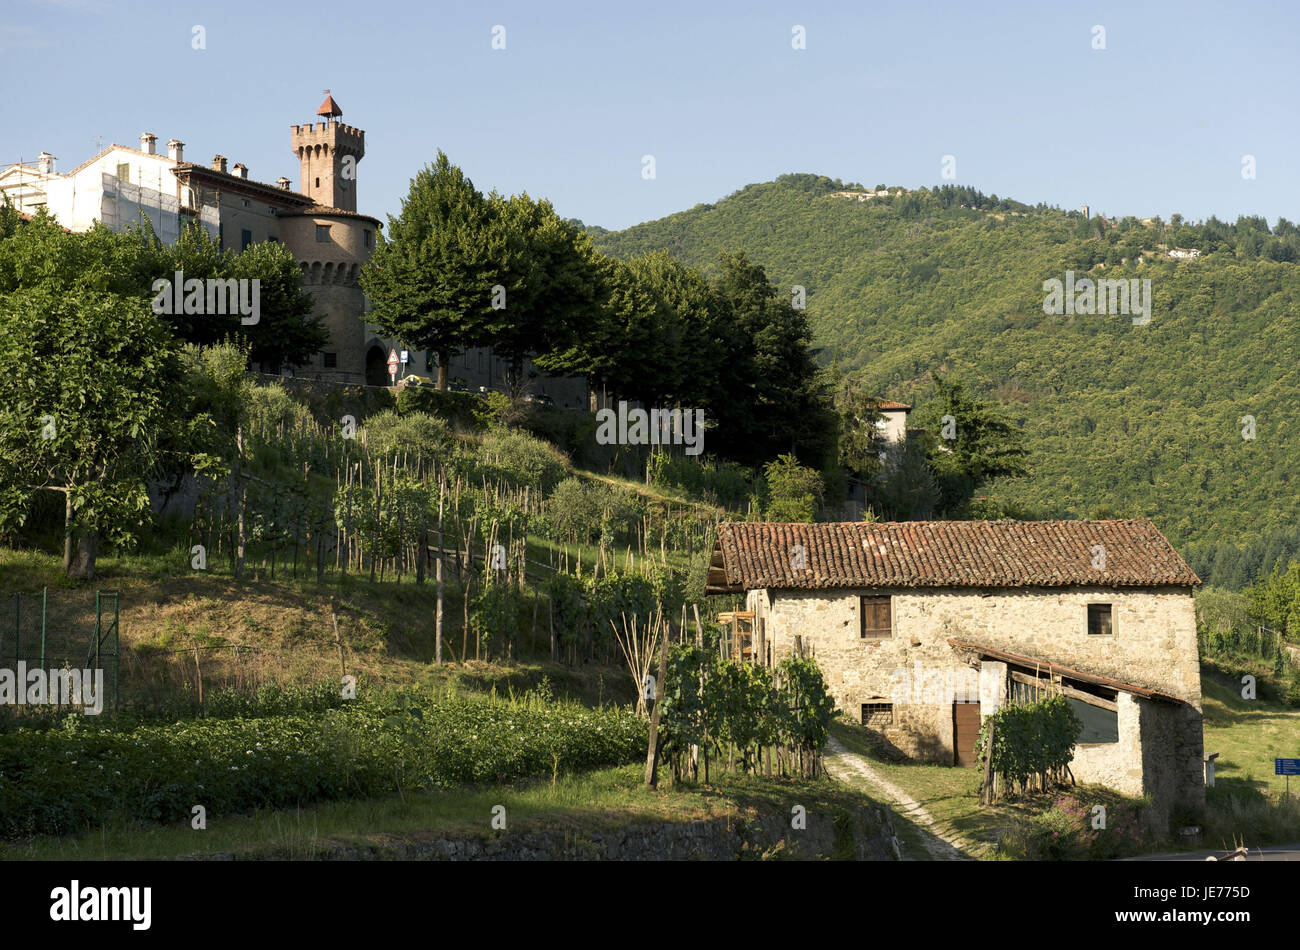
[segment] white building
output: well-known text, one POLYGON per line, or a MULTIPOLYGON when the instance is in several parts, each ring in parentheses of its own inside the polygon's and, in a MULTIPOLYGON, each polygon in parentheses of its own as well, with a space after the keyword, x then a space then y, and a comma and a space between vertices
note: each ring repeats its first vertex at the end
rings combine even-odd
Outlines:
POLYGON ((87 231, 97 219, 116 232, 139 220, 143 211, 160 239, 167 243, 175 241, 189 218, 197 218, 216 237, 219 231, 218 208, 199 205, 193 188, 183 186, 175 171, 183 162, 183 142, 171 140, 166 154, 156 153, 156 135, 143 133, 139 149, 113 144, 66 174, 56 171, 56 157, 43 151, 34 163, 19 163, 0 170, 0 190, 20 213, 34 214, 43 209, 65 227, 75 232, 87 231))

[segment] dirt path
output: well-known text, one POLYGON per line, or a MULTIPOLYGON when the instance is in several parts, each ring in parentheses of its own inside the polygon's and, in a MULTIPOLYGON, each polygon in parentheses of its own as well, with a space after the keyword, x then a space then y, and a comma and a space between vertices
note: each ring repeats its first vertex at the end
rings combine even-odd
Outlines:
MULTIPOLYGON (((929 860, 946 861, 974 860, 969 856, 970 846, 964 839, 939 830, 932 816, 917 802, 896 785, 890 782, 873 769, 864 757, 848 750, 836 738, 830 737, 823 760, 827 770, 834 779, 851 784, 862 783, 887 797, 895 809, 896 813, 916 826, 929 860)), ((917 858, 904 856, 904 860, 917 860, 917 858)))

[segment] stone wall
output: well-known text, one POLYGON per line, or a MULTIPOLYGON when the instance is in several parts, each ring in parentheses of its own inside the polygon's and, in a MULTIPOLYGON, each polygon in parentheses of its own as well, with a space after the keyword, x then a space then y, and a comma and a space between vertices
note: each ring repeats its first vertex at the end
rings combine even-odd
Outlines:
POLYGON ((933 678, 951 670, 954 684, 960 686, 963 664, 946 641, 950 638, 967 640, 1165 691, 1200 708, 1199 665, 1192 594, 1189 590, 1066 589, 1020 589, 989 591, 966 589, 902 590, 750 591, 747 608, 755 610, 776 658, 790 654, 796 634, 812 649, 829 680, 830 689, 841 709, 856 712, 860 704, 887 697, 901 684, 909 694, 914 690, 918 661, 925 680, 920 687, 937 686, 933 678), (892 594, 893 633, 888 639, 863 639, 860 635, 860 596, 892 594), (1087 604, 1111 603, 1114 634, 1104 637, 1087 634, 1087 604))
MULTIPOLYGON (((808 860, 900 860, 900 854, 891 813, 886 806, 873 804, 832 815, 809 811, 805 829, 792 830, 790 817, 777 814, 748 819, 722 818, 689 822, 663 822, 616 829, 560 830, 433 838, 426 841, 382 845, 371 848, 337 847, 320 849, 313 857, 336 860, 609 860, 632 861, 682 860, 727 860, 774 857, 808 860)), ((193 856, 197 859, 234 860, 235 854, 222 853, 193 856)), ((266 858, 303 856, 269 854, 266 858)))
POLYGON ((1070 768, 1077 782, 1101 784, 1128 795, 1140 796, 1144 793, 1143 764, 1141 742, 1141 718, 1143 702, 1130 694, 1119 693, 1116 699, 1119 741, 1115 743, 1097 743, 1076 745, 1070 768))

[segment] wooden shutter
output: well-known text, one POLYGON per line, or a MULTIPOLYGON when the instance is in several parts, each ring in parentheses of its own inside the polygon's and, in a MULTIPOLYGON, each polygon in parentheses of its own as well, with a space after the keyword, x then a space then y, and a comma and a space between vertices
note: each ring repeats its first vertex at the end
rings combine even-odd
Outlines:
POLYGON ((861 620, 862 624, 861 637, 871 639, 888 638, 892 635, 891 600, 890 596, 868 596, 861 598, 861 620))

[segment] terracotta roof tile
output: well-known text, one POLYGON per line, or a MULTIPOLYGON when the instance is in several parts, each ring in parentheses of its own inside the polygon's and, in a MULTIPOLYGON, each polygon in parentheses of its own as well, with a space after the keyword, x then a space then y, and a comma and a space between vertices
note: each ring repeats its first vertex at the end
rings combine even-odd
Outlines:
POLYGON ((833 589, 847 587, 962 587, 1087 586, 1113 587, 1196 586, 1202 582, 1149 519, 1093 521, 953 521, 805 524, 765 523, 721 523, 707 586, 712 593, 763 588, 833 589), (797 545, 801 545, 804 563, 801 567, 797 545))

